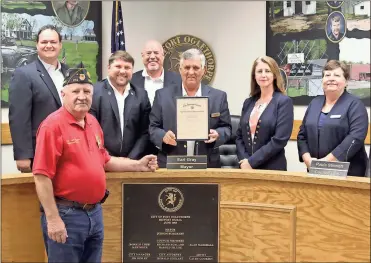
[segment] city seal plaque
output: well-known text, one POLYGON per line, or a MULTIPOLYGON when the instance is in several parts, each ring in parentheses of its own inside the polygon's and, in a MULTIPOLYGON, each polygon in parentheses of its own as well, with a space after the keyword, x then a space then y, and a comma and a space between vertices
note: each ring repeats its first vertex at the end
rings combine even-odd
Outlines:
POLYGON ((216 62, 214 54, 211 49, 204 41, 197 37, 190 35, 176 35, 163 43, 164 55, 164 69, 170 71, 179 72, 179 68, 180 56, 183 52, 189 49, 194 48, 198 49, 205 55, 206 61, 205 69, 205 73, 202 80, 202 83, 207 85, 212 83, 213 79, 215 75, 216 67, 216 62))
POLYGON ((172 187, 165 187, 160 193, 158 197, 158 202, 160 207, 166 212, 175 212, 179 210, 182 206, 184 202, 184 198, 182 193, 178 188, 172 187))

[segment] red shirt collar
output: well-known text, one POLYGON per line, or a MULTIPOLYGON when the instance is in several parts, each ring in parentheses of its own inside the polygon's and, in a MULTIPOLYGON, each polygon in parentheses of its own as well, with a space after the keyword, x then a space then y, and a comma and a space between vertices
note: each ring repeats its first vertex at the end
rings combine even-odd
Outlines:
MULTIPOLYGON (((64 107, 60 107, 62 108, 60 110, 64 117, 66 117, 69 124, 77 124, 78 126, 78 123, 74 116, 64 107)), ((92 115, 91 117, 89 113, 87 113, 84 119, 86 124, 88 124, 90 127, 92 123, 92 115)))

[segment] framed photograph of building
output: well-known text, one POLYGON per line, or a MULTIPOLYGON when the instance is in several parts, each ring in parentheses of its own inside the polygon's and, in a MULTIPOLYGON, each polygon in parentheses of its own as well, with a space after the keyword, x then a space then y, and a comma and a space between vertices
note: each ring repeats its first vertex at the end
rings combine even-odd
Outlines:
POLYGON ((349 66, 350 76, 347 87, 347 91, 357 96, 364 102, 366 106, 370 106, 371 77, 370 66, 370 1, 269 1, 267 5, 266 13, 267 17, 267 28, 266 53, 275 59, 281 68, 287 75, 287 93, 293 100, 295 105, 307 105, 315 96, 323 94, 322 85, 322 70, 327 61, 333 59, 345 62, 349 66))
POLYGON ((101 79, 102 29, 101 1, 79 1, 71 0, 69 1, 1 1, 1 50, 2 54, 1 67, 1 106, 7 108, 8 106, 8 94, 9 84, 12 74, 16 68, 26 65, 34 61, 38 57, 36 49, 36 36, 40 28, 47 24, 53 24, 58 28, 62 38, 63 47, 59 59, 71 67, 82 61, 90 73, 93 83, 101 79), (64 20, 63 11, 64 7, 71 11, 76 16, 71 16, 71 21, 64 20))

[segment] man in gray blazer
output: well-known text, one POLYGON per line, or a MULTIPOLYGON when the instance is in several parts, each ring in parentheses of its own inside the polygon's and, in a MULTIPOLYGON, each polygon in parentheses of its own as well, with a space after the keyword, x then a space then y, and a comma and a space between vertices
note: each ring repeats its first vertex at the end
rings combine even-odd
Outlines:
POLYGON ((154 40, 150 40, 146 42, 141 54, 144 67, 144 69, 134 73, 131 82, 132 84, 139 88, 142 88, 146 90, 151 104, 152 105, 157 90, 176 83, 180 82, 181 79, 179 74, 175 72, 167 71, 163 70, 164 55, 164 51, 162 45, 158 41, 154 40))
POLYGON ((64 76, 68 67, 57 60, 62 46, 62 37, 54 25, 45 25, 39 31, 36 40, 36 44, 38 55, 38 59, 30 64, 16 69, 11 78, 9 89, 9 121, 10 129, 13 145, 14 157, 18 170, 22 172, 31 172, 32 162, 34 156, 36 141, 36 133, 40 124, 48 115, 61 107, 61 91, 63 84, 64 76))
POLYGON ((205 66, 206 62, 204 54, 200 51, 196 49, 189 49, 182 54, 180 61, 180 72, 182 81, 177 84, 170 87, 158 90, 156 93, 150 116, 150 124, 149 131, 151 140, 159 150, 158 157, 158 161, 160 168, 166 167, 167 155, 207 155, 208 159, 208 167, 220 168, 221 166, 218 147, 228 141, 231 135, 231 122, 226 93, 208 86, 200 83, 205 72, 205 66), (177 141, 176 128, 176 97, 180 96, 205 96, 209 97, 209 139, 205 141, 177 141))

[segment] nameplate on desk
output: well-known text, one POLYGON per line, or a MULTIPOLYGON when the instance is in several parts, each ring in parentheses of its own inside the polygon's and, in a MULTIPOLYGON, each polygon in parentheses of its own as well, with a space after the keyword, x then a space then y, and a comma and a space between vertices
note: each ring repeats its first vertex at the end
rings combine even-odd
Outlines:
POLYGON ((169 169, 206 169, 207 167, 207 156, 205 155, 198 155, 196 156, 167 156, 167 164, 166 168, 169 169))
POLYGON ((326 175, 339 176, 346 177, 348 172, 350 162, 334 162, 318 160, 312 160, 311 165, 309 169, 309 174, 316 175, 326 175))

